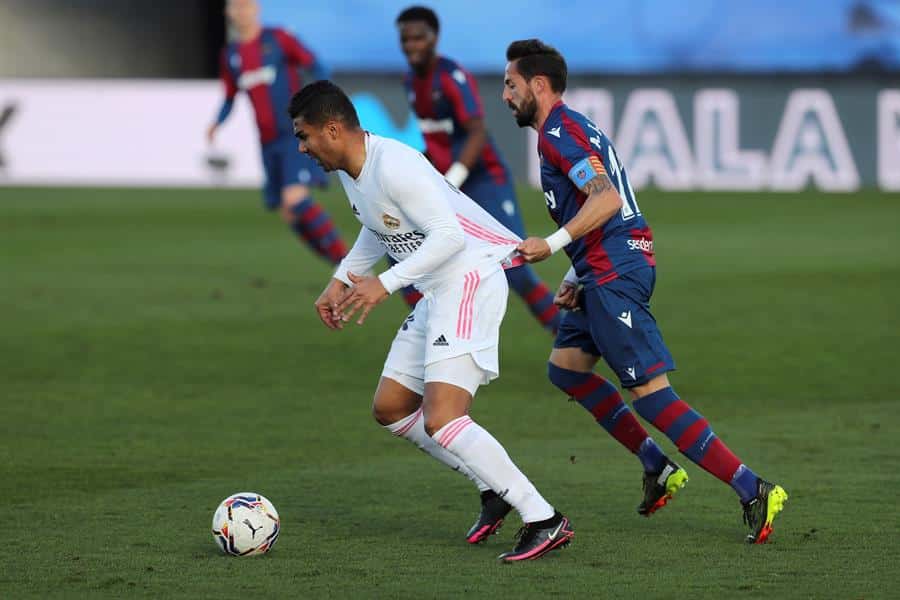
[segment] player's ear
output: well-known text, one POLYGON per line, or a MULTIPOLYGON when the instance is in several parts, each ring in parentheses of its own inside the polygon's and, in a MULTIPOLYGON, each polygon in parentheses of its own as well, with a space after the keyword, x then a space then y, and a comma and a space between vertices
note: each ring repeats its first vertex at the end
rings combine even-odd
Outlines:
POLYGON ((325 130, 328 135, 332 140, 336 140, 339 136, 340 132, 340 123, 335 120, 329 120, 325 126, 325 130))

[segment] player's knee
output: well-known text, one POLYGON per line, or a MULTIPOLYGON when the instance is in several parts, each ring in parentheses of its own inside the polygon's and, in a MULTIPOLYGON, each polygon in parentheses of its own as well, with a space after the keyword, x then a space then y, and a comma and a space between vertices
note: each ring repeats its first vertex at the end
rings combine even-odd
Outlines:
POLYGON ((309 190, 304 186, 292 186, 283 190, 282 191, 280 209, 280 213, 285 222, 289 223, 293 223, 299 219, 305 209, 304 203, 309 197, 309 190))
POLYGON ((425 419, 424 424, 426 433, 430 436, 432 436, 444 426, 449 420, 439 415, 428 414, 425 419))
POLYGON ((580 374, 569 370, 556 365, 552 362, 547 362, 547 372, 549 380, 557 387, 564 391, 568 388, 572 386, 573 382, 580 374))
POLYGON ((289 225, 293 223, 299 219, 292 209, 292 207, 290 207, 284 203, 282 203, 279 208, 279 213, 283 221, 289 225))
POLYGON ((397 415, 397 411, 381 404, 380 405, 376 396, 372 406, 372 415, 375 421, 381 425, 386 426, 396 422, 403 418, 404 415, 397 415))
POLYGON ((643 384, 631 387, 629 391, 633 399, 638 399, 663 389, 671 387, 667 374, 664 373, 651 379, 643 384))

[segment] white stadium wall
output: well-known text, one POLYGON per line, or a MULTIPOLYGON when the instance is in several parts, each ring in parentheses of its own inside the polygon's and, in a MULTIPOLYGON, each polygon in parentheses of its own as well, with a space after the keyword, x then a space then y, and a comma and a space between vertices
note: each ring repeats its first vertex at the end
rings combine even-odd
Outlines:
MULTIPOLYGON (((728 81, 701 79, 687 83, 655 79, 642 80, 582 78, 571 83, 565 100, 590 117, 612 138, 636 188, 652 185, 664 189, 756 190, 794 190, 810 187, 826 191, 852 191, 866 186, 900 191, 900 89, 871 81, 848 78, 831 85, 814 86, 735 79, 728 81)), ((215 149, 208 148, 204 135, 222 100, 221 85, 215 81, 181 80, 0 80, 0 185, 173 186, 257 187, 262 183, 259 144, 249 103, 241 95, 228 122, 221 128, 215 149)), ((398 80, 384 76, 337 77, 356 102, 364 127, 415 145, 422 143, 398 80)), ((519 130, 499 99, 501 83, 498 77, 480 77, 479 82, 489 128, 518 180, 537 184, 538 162, 532 130, 519 130)))
POLYGON ((249 101, 239 96, 228 122, 221 128, 211 160, 205 134, 222 101, 222 86, 216 81, 114 80, 37 80, 0 81, 0 185, 169 186, 258 186, 262 180, 259 144, 249 101))

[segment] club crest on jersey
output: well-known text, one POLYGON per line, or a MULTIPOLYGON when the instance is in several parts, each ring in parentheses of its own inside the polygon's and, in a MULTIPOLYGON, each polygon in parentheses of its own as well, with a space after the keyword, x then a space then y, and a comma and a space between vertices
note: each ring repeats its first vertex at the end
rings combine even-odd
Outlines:
POLYGON ((382 220, 385 226, 389 229, 394 230, 399 229, 401 223, 399 219, 385 213, 382 216, 382 220))

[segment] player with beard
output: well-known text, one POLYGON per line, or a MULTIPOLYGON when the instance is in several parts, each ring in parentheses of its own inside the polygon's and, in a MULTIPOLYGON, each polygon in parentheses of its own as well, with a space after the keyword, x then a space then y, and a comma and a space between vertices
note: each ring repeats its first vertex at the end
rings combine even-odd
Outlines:
MULTIPOLYGON (((447 180, 480 205, 497 220, 521 237, 525 235, 511 174, 486 128, 483 109, 476 82, 472 75, 451 59, 438 55, 436 49, 439 30, 439 19, 430 8, 414 6, 403 10, 396 19, 402 50, 410 66, 404 83, 411 108, 416 115, 426 146, 426 155, 447 180)), ((546 328, 555 333, 560 319, 559 309, 553 302, 553 295, 529 265, 505 271, 509 284, 524 301, 535 318, 546 328)))
POLYGON ((561 306, 573 309, 564 316, 549 359, 548 371, 551 382, 580 403, 610 434, 639 458, 644 469, 644 499, 637 511, 647 517, 663 505, 687 480, 687 473, 664 454, 632 414, 613 384, 592 372, 601 355, 633 398, 634 410, 670 438, 684 455, 735 490, 742 504, 750 543, 764 543, 772 532, 772 521, 789 497, 783 488, 760 478, 720 441, 704 418, 675 393, 666 375, 676 367, 649 307, 656 278, 653 235, 639 207, 625 171, 609 139, 594 123, 562 102, 567 80, 566 62, 557 50, 535 39, 515 41, 508 48, 503 97, 520 127, 531 127, 538 132, 538 150, 541 160, 541 182, 550 215, 560 229, 546 238, 529 237, 516 248, 529 263, 541 261, 563 248, 573 264, 554 298, 561 306))

